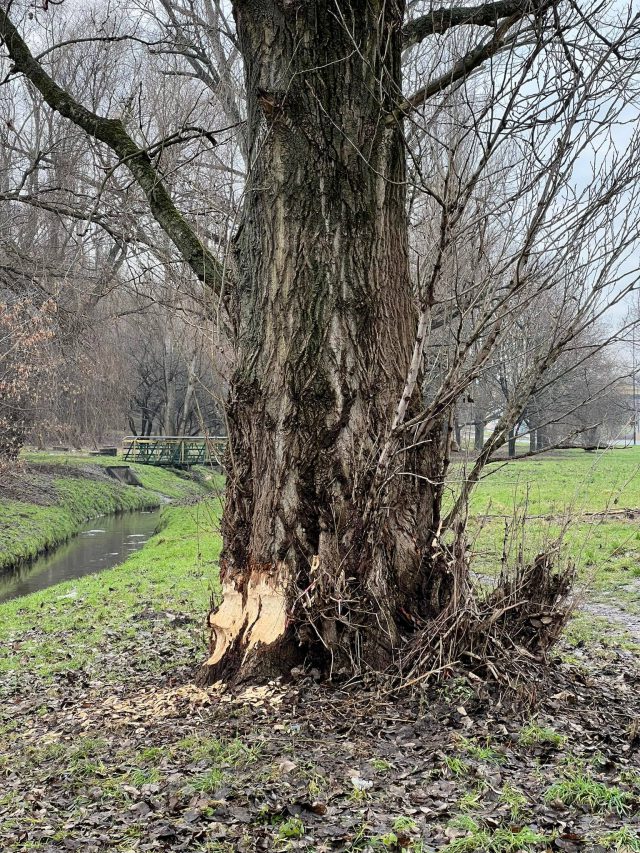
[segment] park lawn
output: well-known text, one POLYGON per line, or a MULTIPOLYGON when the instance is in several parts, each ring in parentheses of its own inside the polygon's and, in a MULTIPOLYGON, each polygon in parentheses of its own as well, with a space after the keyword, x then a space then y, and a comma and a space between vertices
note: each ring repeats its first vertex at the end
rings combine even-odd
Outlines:
POLYGON ((483 479, 472 494, 470 512, 472 516, 484 513, 512 515, 514 506, 522 507, 527 504, 527 515, 562 514, 571 509, 576 513, 622 509, 640 509, 640 446, 587 453, 579 450, 555 452, 524 460, 505 463, 499 462, 489 466, 483 479))
POLYGON ((220 504, 219 499, 210 497, 189 505, 166 507, 162 512, 160 530, 144 546, 121 565, 97 574, 65 582, 33 594, 0 605, 0 697, 25 680, 46 681, 56 673, 86 670, 103 679, 117 681, 127 672, 137 669, 160 673, 174 671, 179 664, 174 654, 176 645, 184 647, 185 654, 190 660, 198 648, 201 657, 205 650, 203 628, 211 594, 218 589, 217 562, 221 541, 217 532, 220 504), (171 626, 171 654, 156 640, 147 643, 149 625, 159 620, 171 626))
POLYGON ((640 448, 611 449, 599 454, 571 451, 490 467, 490 473, 479 484, 472 497, 470 511, 470 538, 472 543, 473 567, 479 575, 492 575, 500 570, 503 551, 507 554, 507 563, 514 566, 520 547, 527 560, 557 541, 561 543, 560 559, 571 559, 577 567, 580 583, 595 600, 614 599, 628 612, 638 612, 640 596, 640 528, 633 512, 627 517, 620 510, 640 510, 640 448), (514 512, 519 522, 513 523, 514 512))
POLYGON ((515 564, 520 546, 527 559, 559 542, 561 554, 575 563, 578 569, 580 580, 595 590, 632 583, 640 578, 640 528, 637 521, 611 518, 588 520, 579 517, 567 523, 544 519, 526 519, 515 525, 506 520, 484 520, 472 519, 470 526, 473 545, 474 567, 479 574, 495 574, 500 569, 504 546, 509 566, 515 564))

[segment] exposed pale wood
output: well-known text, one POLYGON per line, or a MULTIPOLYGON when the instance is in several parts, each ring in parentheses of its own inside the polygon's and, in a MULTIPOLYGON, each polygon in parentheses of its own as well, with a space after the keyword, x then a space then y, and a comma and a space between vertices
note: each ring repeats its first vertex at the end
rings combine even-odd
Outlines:
POLYGON ((214 667, 232 646, 239 643, 244 658, 260 644, 268 646, 274 643, 284 635, 286 627, 286 585, 283 578, 277 576, 273 578, 254 572, 242 593, 233 583, 225 584, 223 602, 218 610, 210 614, 209 623, 212 634, 212 653, 206 664, 214 667))

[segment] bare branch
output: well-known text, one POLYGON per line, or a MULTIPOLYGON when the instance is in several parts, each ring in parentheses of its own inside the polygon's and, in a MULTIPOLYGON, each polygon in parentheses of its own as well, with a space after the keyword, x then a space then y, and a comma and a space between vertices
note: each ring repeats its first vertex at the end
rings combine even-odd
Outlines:
POLYGON ((212 253, 205 247, 195 232, 175 206, 170 195, 146 152, 138 146, 127 132, 121 120, 106 118, 90 111, 59 86, 55 82, 35 59, 5 11, 0 8, 0 35, 14 64, 14 70, 24 74, 39 91, 49 106, 81 128, 93 138, 107 145, 127 167, 146 195, 153 216, 177 248, 183 258, 202 282, 219 294, 222 290, 223 280, 222 266, 212 253))
MULTIPOLYGON (((521 18, 518 14, 505 19, 490 39, 476 46, 457 61, 452 68, 414 93, 401 103, 398 109, 398 113, 403 113, 419 107, 432 97, 455 83, 465 79, 476 69, 505 48, 511 48, 515 42, 515 36, 507 37, 510 29, 521 18)), ((389 121, 395 120, 395 114, 389 117, 389 121)))
POLYGON ((408 23, 403 29, 403 41, 405 48, 418 44, 430 35, 441 34, 454 27, 464 25, 497 27, 502 18, 514 16, 518 18, 539 11, 541 3, 530 0, 499 0, 475 6, 465 7, 441 8, 430 12, 408 23))

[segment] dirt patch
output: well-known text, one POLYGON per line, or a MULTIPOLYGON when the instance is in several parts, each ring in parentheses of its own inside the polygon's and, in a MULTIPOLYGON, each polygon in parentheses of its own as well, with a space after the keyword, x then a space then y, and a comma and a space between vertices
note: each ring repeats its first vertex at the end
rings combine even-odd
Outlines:
POLYGON ((640 644, 640 616, 625 611, 615 606, 601 602, 590 602, 583 605, 582 609, 599 617, 607 620, 612 623, 614 627, 622 628, 626 631, 632 640, 640 644))
POLYGON ((88 464, 78 465, 21 463, 15 466, 3 466, 0 470, 0 500, 16 500, 43 506, 48 506, 56 504, 59 498, 54 481, 61 478, 88 479, 96 481, 104 481, 109 479, 101 466, 88 464))

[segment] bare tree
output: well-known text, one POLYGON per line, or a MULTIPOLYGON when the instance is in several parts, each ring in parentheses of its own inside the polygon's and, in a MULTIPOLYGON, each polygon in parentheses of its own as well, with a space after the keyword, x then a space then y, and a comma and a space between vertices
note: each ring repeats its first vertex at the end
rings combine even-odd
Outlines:
POLYGON ((409 664, 423 676, 434 667, 432 635, 462 638, 447 620, 470 610, 462 547, 447 545, 447 529, 461 533, 468 496, 483 467, 517 423, 541 378, 578 336, 635 285, 636 270, 631 259, 638 234, 638 138, 627 122, 637 109, 637 27, 630 9, 605 15, 597 5, 509 0, 435 10, 401 0, 234 1, 232 26, 215 2, 145 5, 177 47, 158 50, 178 63, 173 70, 211 91, 233 113, 226 88, 236 54, 243 59, 247 115, 239 145, 247 172, 232 269, 222 244, 191 208, 190 193, 176 196, 158 153, 198 135, 198 146, 219 141, 221 127, 193 131, 182 125, 159 140, 155 126, 144 127, 111 98, 95 106, 85 94, 59 84, 48 53, 38 60, 39 19, 25 24, 20 2, 0 14, 0 33, 11 61, 9 80, 23 74, 49 107, 87 133, 119 176, 127 172, 143 193, 152 216, 199 280, 212 290, 235 349, 227 412, 230 442, 222 560, 223 598, 211 612, 212 650, 205 676, 214 679, 282 671, 301 659, 350 673, 409 664), (536 349, 447 515, 442 504, 456 401, 473 386, 524 310, 543 310, 548 293, 560 287, 565 295, 551 311, 550 338, 536 349), (224 37, 223 56, 208 35, 208 9, 224 37), (409 225, 422 229, 415 260, 409 256, 409 225))
POLYGON ((156 306, 139 315, 130 317, 123 332, 122 343, 128 353, 128 374, 130 378, 128 413, 130 431, 135 435, 192 435, 204 432, 211 435, 222 435, 225 429, 222 411, 225 392, 224 383, 216 372, 210 343, 200 331, 173 310, 165 306, 156 306))

